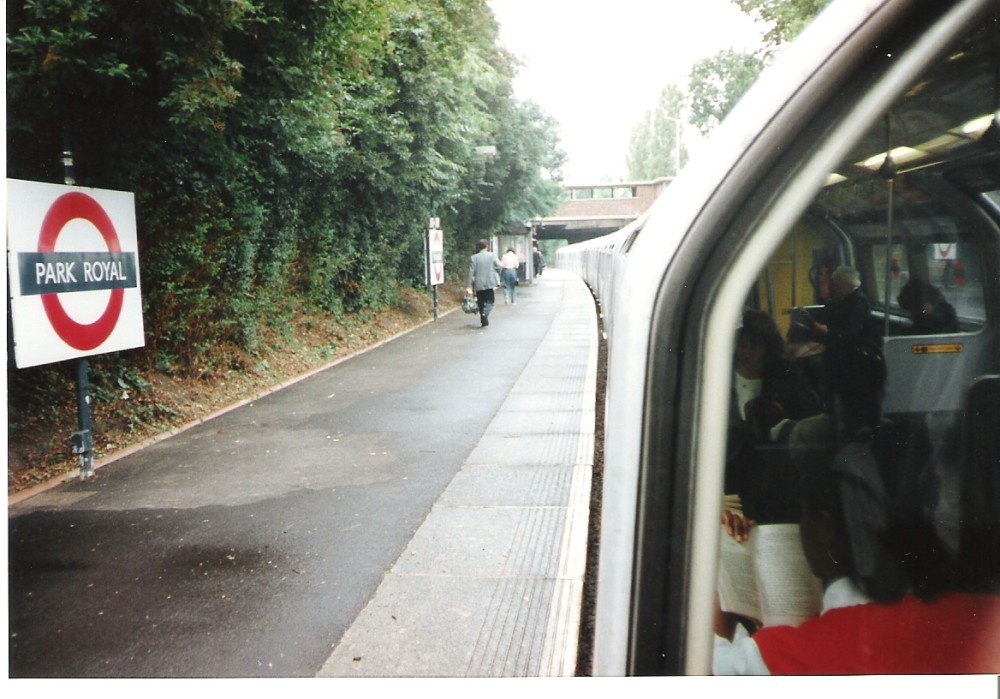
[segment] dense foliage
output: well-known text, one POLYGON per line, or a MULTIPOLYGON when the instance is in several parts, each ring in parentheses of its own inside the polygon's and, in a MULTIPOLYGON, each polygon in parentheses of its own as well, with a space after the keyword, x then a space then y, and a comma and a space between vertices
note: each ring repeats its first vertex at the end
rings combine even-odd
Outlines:
POLYGON ((752 18, 765 23, 769 27, 763 38, 769 48, 776 48, 791 41, 829 4, 831 0, 732 0, 743 12, 752 18))
POLYGON ((829 4, 830 0, 730 0, 745 14, 755 21, 762 29, 762 46, 755 53, 743 53, 728 49, 700 60, 692 67, 685 86, 669 85, 664 89, 659 102, 633 129, 629 149, 629 175, 631 179, 653 179, 674 174, 680 161, 682 167, 687 155, 682 144, 679 150, 676 144, 678 122, 692 125, 703 136, 710 134, 723 120, 784 45, 792 40, 829 4))
POLYGON ((707 135, 718 126, 757 79, 764 66, 763 60, 755 55, 742 53, 729 49, 697 62, 692 68, 689 80, 689 97, 691 122, 703 135, 707 135))
POLYGON ((295 307, 321 308, 336 314, 377 310, 396 301, 400 284, 423 284, 423 238, 430 215, 440 216, 446 235, 446 270, 461 276, 474 240, 548 213, 558 198, 559 153, 554 124, 532 104, 519 103, 512 95, 513 60, 498 44, 498 27, 484 0, 28 0, 7 3, 8 177, 62 183, 61 153, 65 142, 75 154, 75 179, 79 185, 135 192, 147 346, 142 355, 162 370, 191 370, 208 348, 228 343, 253 352, 262 324, 295 307), (488 160, 476 155, 479 145, 495 145, 498 155, 488 160))

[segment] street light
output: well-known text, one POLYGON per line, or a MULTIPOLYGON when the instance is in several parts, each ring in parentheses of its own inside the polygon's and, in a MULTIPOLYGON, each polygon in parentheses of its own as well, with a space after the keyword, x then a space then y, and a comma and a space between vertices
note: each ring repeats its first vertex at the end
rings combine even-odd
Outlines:
POLYGON ((679 174, 681 167, 680 142, 682 121, 669 116, 663 115, 663 117, 675 123, 675 177, 679 174))

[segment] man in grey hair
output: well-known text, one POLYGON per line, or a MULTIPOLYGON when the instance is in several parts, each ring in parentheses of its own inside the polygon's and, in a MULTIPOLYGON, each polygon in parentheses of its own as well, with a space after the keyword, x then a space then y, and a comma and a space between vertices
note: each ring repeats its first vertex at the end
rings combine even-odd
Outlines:
POLYGON ((822 342, 829 344, 844 340, 852 340, 862 336, 870 316, 870 302, 861 288, 860 276, 857 270, 848 266, 840 266, 831 274, 830 285, 832 299, 824 308, 814 327, 822 342))

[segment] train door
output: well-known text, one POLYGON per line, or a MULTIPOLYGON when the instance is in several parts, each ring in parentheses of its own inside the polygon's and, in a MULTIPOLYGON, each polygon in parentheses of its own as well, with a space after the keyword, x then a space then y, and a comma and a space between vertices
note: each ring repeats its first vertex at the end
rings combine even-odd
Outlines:
MULTIPOLYGON (((627 438, 629 409, 614 413, 623 390, 613 385, 630 371, 611 364, 605 476, 611 479, 616 460, 636 460, 634 505, 627 505, 628 488, 620 482, 605 485, 607 531, 601 542, 604 590, 599 590, 595 670, 600 674, 710 674, 713 668, 725 515, 734 396, 739 390, 733 362, 748 303, 765 312, 785 341, 796 324, 820 320, 800 315, 837 297, 836 268, 851 267, 868 298, 862 335, 871 342, 839 365, 873 391, 855 404, 836 391, 814 403, 819 439, 801 442, 816 450, 774 454, 773 445, 789 438, 776 420, 763 429, 765 466, 783 460, 784 473, 802 473, 794 465, 839 457, 846 440, 872 460, 896 447, 906 452, 910 469, 886 487, 931 534, 953 535, 936 560, 915 552, 925 583, 951 562, 957 570, 975 558, 988 564, 964 581, 973 587, 997 581, 997 515, 962 509, 963 493, 938 491, 927 501, 920 480, 942 466, 928 461, 939 452, 955 463, 953 486, 965 479, 962 448, 970 386, 1000 372, 997 345, 1000 297, 1000 235, 994 203, 1000 174, 1000 141, 991 140, 997 128, 996 24, 982 21, 998 4, 973 0, 953 3, 870 3, 866 15, 828 13, 827 30, 846 17, 840 44, 798 76, 802 81, 753 134, 742 134, 743 151, 705 191, 706 197, 687 222, 682 244, 668 251, 657 251, 656 234, 679 223, 653 215, 633 247, 628 273, 630 284, 655 283, 657 302, 649 315, 640 435, 633 445, 627 438), (904 334, 909 318, 897 302, 905 276, 956 284, 954 246, 962 255, 965 284, 957 332, 904 334), (962 521, 983 516, 979 552, 960 551, 962 521), (629 570, 605 547, 628 540, 620 524, 634 515, 629 570), (947 429, 925 430, 930 414, 944 414, 947 429), (950 522, 935 521, 942 499, 952 506, 950 522), (872 435, 881 431, 894 438, 874 448, 872 435), (986 116, 986 127, 973 134, 968 125, 986 116)), ((795 516, 769 498, 801 497, 803 484, 774 489, 777 477, 767 476, 743 492, 756 499, 758 522, 798 526, 795 516)), ((635 347, 643 319, 618 319, 618 352, 635 347)), ((981 481, 995 512, 996 476, 981 481)), ((749 625, 762 623, 750 613, 727 609, 749 625)), ((753 124, 754 99, 737 113, 753 124)), ((995 646, 1000 620, 993 619, 988 641, 995 646)), ((808 415, 800 413, 783 425, 799 426, 808 415)), ((689 195, 680 179, 676 196, 689 195)))

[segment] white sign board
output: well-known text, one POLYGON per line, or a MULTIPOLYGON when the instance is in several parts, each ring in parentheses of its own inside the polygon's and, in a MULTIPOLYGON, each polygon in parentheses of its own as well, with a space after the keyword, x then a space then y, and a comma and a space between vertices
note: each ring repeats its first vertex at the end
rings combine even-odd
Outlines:
POLYGON ((953 261, 957 259, 957 243, 936 243, 934 246, 934 260, 949 260, 953 261))
POLYGON ((140 288, 134 196, 130 193, 8 179, 7 184, 7 236, 9 289, 14 339, 15 361, 18 369, 143 346, 144 336, 140 288))
POLYGON ((433 228, 428 231, 428 243, 427 247, 428 253, 428 285, 435 286, 444 283, 444 256, 443 233, 440 229, 433 228))

